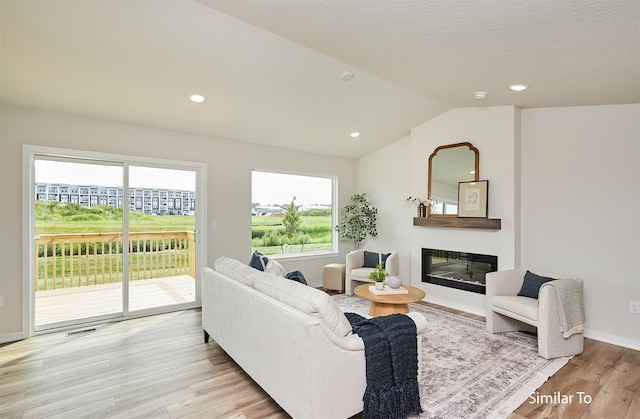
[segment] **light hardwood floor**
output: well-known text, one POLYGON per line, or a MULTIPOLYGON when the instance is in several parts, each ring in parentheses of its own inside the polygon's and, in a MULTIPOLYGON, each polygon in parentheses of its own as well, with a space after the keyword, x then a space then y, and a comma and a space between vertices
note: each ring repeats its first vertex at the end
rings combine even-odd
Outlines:
MULTIPOLYGON (((288 418, 287 414, 228 357, 214 341, 204 344, 199 309, 177 312, 98 326, 95 331, 74 334, 54 333, 0 346, 0 418, 84 417, 161 418, 191 417, 196 418, 288 418)), ((584 353, 574 358, 539 389, 540 394, 573 394, 580 390, 594 398, 590 405, 522 404, 509 418, 640 418, 640 352, 630 350, 587 339, 584 353)), ((428 306, 482 320, 483 318, 424 303, 428 306)))

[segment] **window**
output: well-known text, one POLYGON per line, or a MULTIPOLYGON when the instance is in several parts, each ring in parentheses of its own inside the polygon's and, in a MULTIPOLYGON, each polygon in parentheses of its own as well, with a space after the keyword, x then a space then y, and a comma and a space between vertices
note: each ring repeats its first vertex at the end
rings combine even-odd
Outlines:
POLYGON ((252 175, 252 203, 251 207, 252 225, 252 248, 266 255, 287 254, 296 254, 332 251, 334 247, 334 236, 333 227, 335 223, 333 211, 333 201, 334 179, 327 177, 281 173, 253 170, 252 175))

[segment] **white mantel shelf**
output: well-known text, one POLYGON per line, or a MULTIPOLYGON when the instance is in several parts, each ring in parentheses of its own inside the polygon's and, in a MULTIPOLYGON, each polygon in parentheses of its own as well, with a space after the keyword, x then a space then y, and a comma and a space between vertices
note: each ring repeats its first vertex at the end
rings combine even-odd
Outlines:
POLYGON ((414 217, 413 226, 431 227, 462 228, 477 229, 500 230, 501 228, 501 219, 477 218, 440 217, 414 217))

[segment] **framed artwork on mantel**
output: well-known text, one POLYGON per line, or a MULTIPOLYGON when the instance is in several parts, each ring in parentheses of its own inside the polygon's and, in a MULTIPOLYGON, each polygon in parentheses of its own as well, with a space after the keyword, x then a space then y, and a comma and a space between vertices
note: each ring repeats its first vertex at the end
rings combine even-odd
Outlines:
POLYGON ((477 180, 479 181, 458 182, 458 217, 475 218, 488 218, 488 180, 477 180))

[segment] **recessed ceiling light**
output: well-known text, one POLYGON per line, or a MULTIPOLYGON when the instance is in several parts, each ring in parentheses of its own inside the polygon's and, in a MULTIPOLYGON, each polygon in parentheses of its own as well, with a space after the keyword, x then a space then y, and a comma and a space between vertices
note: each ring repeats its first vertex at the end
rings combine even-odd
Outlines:
POLYGON ((360 132, 356 131, 354 133, 353 131, 350 135, 351 137, 356 138, 360 136, 361 134, 360 132))
POLYGON ((523 84, 514 84, 509 86, 510 89, 517 92, 525 90, 529 87, 528 86, 523 84))
POLYGON ((201 95, 197 94, 194 94, 190 96, 190 100, 195 103, 201 103, 205 101, 205 97, 201 95))
POLYGON ((341 75, 341 79, 344 81, 350 81, 352 78, 353 80, 354 75, 352 72, 345 72, 341 75))
POLYGON ((475 92, 474 91, 474 95, 476 99, 480 100, 486 98, 486 97, 488 94, 487 92, 479 91, 475 92))

